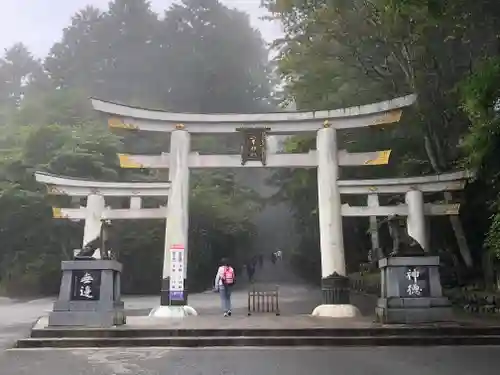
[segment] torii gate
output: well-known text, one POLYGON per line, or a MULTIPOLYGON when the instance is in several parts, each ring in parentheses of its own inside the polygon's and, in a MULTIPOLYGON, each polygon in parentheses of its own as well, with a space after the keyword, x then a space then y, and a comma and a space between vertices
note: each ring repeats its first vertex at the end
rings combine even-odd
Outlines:
MULTIPOLYGON (((113 128, 163 132, 171 132, 170 152, 155 156, 119 154, 121 166, 127 168, 168 168, 171 184, 153 183, 99 183, 38 174, 38 181, 57 186, 53 193, 70 193, 88 195, 87 207, 74 210, 54 210, 56 216, 86 219, 86 231, 84 244, 96 237, 102 220, 108 218, 141 218, 166 217, 168 222, 166 228, 165 251, 160 306, 152 311, 152 316, 178 316, 191 314, 194 310, 187 305, 187 290, 175 290, 175 301, 170 290, 171 266, 170 254, 182 249, 182 272, 185 280, 187 267, 188 233, 189 168, 246 167, 295 167, 318 168, 318 195, 322 281, 335 274, 340 276, 339 290, 345 290, 346 270, 341 216, 370 216, 372 223, 376 216, 397 213, 408 216, 409 233, 426 249, 427 237, 425 230, 425 214, 458 214, 458 205, 424 205, 423 193, 429 191, 446 191, 462 189, 467 173, 408 179, 349 181, 339 181, 339 166, 381 165, 389 163, 390 150, 353 154, 337 149, 337 130, 397 123, 402 116, 402 109, 413 104, 416 99, 415 94, 373 104, 330 111, 296 112, 253 114, 205 114, 173 113, 143 109, 92 99, 94 109, 109 116, 108 125, 113 128), (190 133, 213 134, 230 133, 241 130, 243 142, 241 155, 201 155, 190 151, 190 133), (266 139, 268 134, 292 134, 317 132, 316 151, 300 154, 269 154, 266 139), (138 197, 152 191, 169 196, 168 208, 141 210, 138 197), (127 210, 111 210, 105 208, 103 194, 131 196, 131 208, 127 210), (378 206, 378 194, 406 193, 406 205, 388 207, 378 206), (368 207, 353 207, 342 205, 341 194, 367 194, 368 207)), ((323 282, 324 302, 315 310, 319 315, 334 316, 351 316, 357 314, 357 309, 349 304, 348 295, 331 292, 338 288, 323 282)), ((373 243, 377 241, 373 230, 373 243)), ((181 275, 176 274, 176 278, 182 279, 181 275)))
POLYGON ((377 217, 387 217, 391 215, 408 216, 407 225, 408 233, 427 251, 429 250, 428 237, 424 216, 450 216, 459 214, 460 204, 456 203, 424 203, 424 193, 429 193, 459 191, 463 189, 466 183, 473 175, 467 171, 460 171, 445 174, 415 177, 387 179, 347 180, 338 182, 340 193, 346 195, 367 195, 367 206, 351 206, 347 204, 342 204, 342 217, 370 217, 370 231, 372 242, 372 250, 380 249, 378 233, 377 217), (396 194, 405 194, 405 204, 380 206, 379 201, 379 195, 393 195, 396 194))
MULTIPOLYGON (((35 172, 36 181, 47 184, 48 193, 52 195, 65 195, 73 197, 87 197, 87 207, 71 208, 53 208, 53 217, 58 219, 85 220, 84 233, 82 247, 100 236, 103 221, 108 220, 137 219, 166 219, 166 206, 155 208, 142 208, 142 197, 167 197, 170 189, 170 182, 102 182, 58 176, 49 173, 35 172), (125 209, 114 209, 106 205, 105 197, 130 197, 130 207, 125 209)), ((96 251, 93 257, 98 258, 101 252, 96 251)))
MULTIPOLYGON (((301 167, 318 168, 318 195, 322 280, 326 280, 330 275, 336 274, 346 281, 346 271, 342 227, 342 216, 375 216, 397 213, 408 216, 408 227, 411 234, 426 249, 427 243, 424 221, 424 214, 458 214, 458 205, 424 204, 423 193, 430 191, 451 191, 461 189, 467 178, 467 172, 419 178, 384 180, 338 181, 338 170, 339 166, 381 165, 389 163, 390 150, 362 153, 348 153, 337 148, 337 130, 380 125, 399 122, 402 114, 402 109, 414 103, 416 96, 412 95, 392 100, 368 105, 329 111, 272 113, 258 114, 202 114, 172 113, 135 108, 93 99, 92 104, 96 110, 110 116, 108 123, 110 127, 146 131, 171 132, 170 152, 155 156, 135 155, 119 155, 122 168, 169 168, 170 185, 169 202, 166 209, 159 209, 167 219, 163 276, 160 306, 152 311, 152 316, 176 316, 192 314, 194 310, 187 305, 187 290, 175 291, 177 298, 172 300, 170 291, 171 261, 169 252, 183 249, 183 274, 185 280, 187 271, 189 168, 246 167, 301 167), (190 152, 190 133, 215 134, 236 132, 241 131, 243 135, 242 155, 202 155, 190 152), (292 134, 317 132, 317 150, 301 154, 272 154, 267 151, 266 134, 292 134), (392 206, 379 206, 377 194, 406 193, 406 205, 392 206), (368 207, 350 207, 341 203, 341 194, 366 194, 368 198, 368 207)), ((55 210, 55 214, 84 218, 95 225, 104 218, 123 217, 149 218, 161 216, 160 211, 145 212, 135 198, 149 191, 155 183, 145 183, 143 187, 136 185, 142 183, 99 183, 87 181, 64 179, 57 184, 54 176, 42 177, 39 173, 38 180, 49 184, 66 186, 66 191, 83 189, 90 198, 86 209, 68 210, 55 210), (131 210, 106 210, 95 189, 109 188, 109 194, 131 196, 131 210), (139 208, 142 213, 129 213, 139 208)), ((330 293, 332 287, 323 282, 324 298, 323 305, 318 306, 319 315, 334 316, 351 316, 358 311, 344 296, 337 298, 338 293, 330 293)), ((95 237, 96 230, 88 229, 89 234, 88 238, 95 237)), ((155 186, 161 190, 168 186, 155 186)))
MULTIPOLYGON (((171 133, 170 152, 155 156, 120 154, 121 166, 127 168, 169 168, 169 179, 172 183, 168 207, 163 276, 160 307, 151 313, 156 316, 177 316, 188 311, 186 290, 181 301, 175 301, 179 309, 172 309, 169 293, 170 266, 168 262, 170 250, 176 246, 188 251, 188 216, 189 168, 252 167, 295 167, 318 168, 319 225, 323 280, 335 273, 346 279, 346 270, 342 226, 342 214, 343 210, 340 197, 341 187, 338 177, 339 166, 381 165, 389 163, 390 150, 353 154, 337 149, 337 130, 396 123, 400 120, 404 108, 414 103, 416 96, 410 95, 392 100, 368 105, 329 111, 271 113, 257 114, 209 114, 175 113, 148 110, 92 99, 93 108, 109 117, 108 124, 113 128, 171 133), (232 133, 239 130, 243 135, 242 155, 201 155, 190 151, 190 133, 210 134, 232 133), (273 154, 268 151, 266 135, 308 133, 317 132, 317 150, 301 154, 273 154)), ((323 304, 332 307, 327 315, 336 316, 355 313, 357 309, 345 300, 334 300, 335 293, 325 293, 323 304)), ((184 257, 184 276, 187 268, 187 253, 184 257)), ((323 283, 323 289, 331 288, 323 283)))

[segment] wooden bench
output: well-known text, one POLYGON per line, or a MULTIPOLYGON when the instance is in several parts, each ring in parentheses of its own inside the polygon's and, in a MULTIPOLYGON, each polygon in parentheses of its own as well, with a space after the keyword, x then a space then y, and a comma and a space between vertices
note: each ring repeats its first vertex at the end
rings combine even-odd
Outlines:
POLYGON ((279 300, 279 290, 278 286, 271 290, 268 288, 265 289, 254 286, 248 292, 248 316, 252 315, 252 313, 275 313, 277 317, 280 315, 279 300))

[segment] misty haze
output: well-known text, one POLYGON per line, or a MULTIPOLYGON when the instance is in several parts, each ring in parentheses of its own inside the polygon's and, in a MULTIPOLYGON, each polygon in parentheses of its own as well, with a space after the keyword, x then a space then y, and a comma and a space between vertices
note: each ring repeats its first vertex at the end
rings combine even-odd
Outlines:
POLYGON ((500 363, 500 181, 499 144, 500 57, 499 52, 500 4, 494 1, 336 0, 1 0, 0 5, 0 257, 0 375, 32 374, 237 374, 421 374, 424 367, 434 374, 490 374, 500 363))

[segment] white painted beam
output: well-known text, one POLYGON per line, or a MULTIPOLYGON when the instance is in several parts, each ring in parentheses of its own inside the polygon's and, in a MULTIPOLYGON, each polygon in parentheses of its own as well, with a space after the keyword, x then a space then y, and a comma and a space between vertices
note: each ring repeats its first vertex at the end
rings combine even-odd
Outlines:
POLYGON ((167 207, 162 207, 158 208, 153 208, 131 209, 115 209, 104 211, 103 215, 103 219, 112 220, 140 219, 166 219, 167 211, 167 207))
MULTIPOLYGON (((160 207, 158 208, 125 209, 110 209, 108 208, 103 211, 100 220, 121 220, 144 219, 166 219, 166 207, 160 207)), ((57 219, 62 219, 85 220, 87 211, 85 207, 80 208, 53 208, 53 217, 57 219)))
MULTIPOLYGON (((342 204, 342 216, 349 217, 362 217, 379 216, 384 217, 392 215, 408 216, 408 206, 404 204, 393 206, 381 206, 377 207, 361 206, 350 206, 347 204, 342 204)), ((440 216, 457 215, 459 214, 460 204, 434 204, 428 203, 424 205, 424 211, 425 215, 434 216, 440 216)))
MULTIPOLYGON (((244 166, 241 163, 241 157, 239 154, 223 155, 201 155, 196 152, 191 152, 188 158, 188 163, 190 168, 237 168, 241 167, 248 168, 262 167, 261 162, 251 161, 247 162, 244 166)), ((317 167, 318 163, 316 150, 312 150, 308 153, 288 154, 267 154, 266 167, 285 167, 289 168, 298 167, 310 168, 317 167)), ((388 164, 391 151, 389 150, 359 153, 349 153, 345 150, 341 150, 338 155, 340 166, 384 165, 388 164)), ((163 153, 160 155, 140 155, 118 154, 121 168, 156 168, 158 169, 169 168, 170 158, 168 153, 163 153)))
POLYGON ((170 182, 104 182, 87 180, 58 176, 46 173, 36 172, 35 177, 37 181, 46 184, 48 189, 48 193, 52 195, 66 195, 83 197, 93 194, 105 196, 117 196, 121 197, 134 196, 152 196, 157 197, 168 196, 171 184, 170 182))
POLYGON ((399 122, 401 115, 401 109, 412 105, 416 100, 416 95, 409 95, 387 101, 367 105, 331 110, 307 112, 292 112, 241 114, 211 114, 177 113, 150 110, 117 104, 96 99, 91 99, 94 110, 113 116, 108 123, 112 127, 136 130, 164 132, 170 132, 176 129, 184 129, 192 133, 230 133, 242 128, 269 127, 271 134, 282 133, 311 132, 321 129, 326 120, 334 129, 341 129, 362 127, 399 122))

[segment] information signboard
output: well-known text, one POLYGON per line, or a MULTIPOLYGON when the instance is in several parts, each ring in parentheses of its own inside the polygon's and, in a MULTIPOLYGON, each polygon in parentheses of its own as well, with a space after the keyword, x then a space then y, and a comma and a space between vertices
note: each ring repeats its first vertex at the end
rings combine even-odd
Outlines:
POLYGON ((174 244, 170 249, 170 263, 171 269, 169 290, 170 300, 184 300, 184 259, 185 251, 184 245, 174 244))

